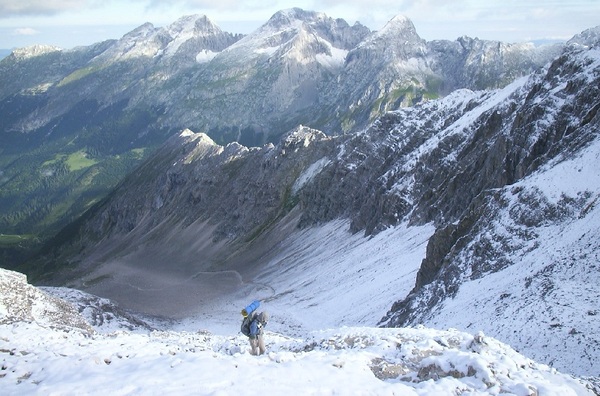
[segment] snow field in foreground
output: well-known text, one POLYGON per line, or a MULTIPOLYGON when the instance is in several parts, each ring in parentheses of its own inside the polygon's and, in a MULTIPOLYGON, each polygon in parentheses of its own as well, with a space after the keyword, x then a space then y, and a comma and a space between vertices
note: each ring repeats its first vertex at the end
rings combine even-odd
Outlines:
POLYGON ((594 395, 578 380, 532 361, 492 338, 455 331, 440 331, 423 328, 409 329, 349 328, 313 332, 305 339, 292 339, 269 331, 266 335, 268 354, 258 357, 249 355, 246 337, 240 336, 220 336, 199 332, 174 331, 90 333, 70 328, 60 329, 45 328, 33 323, 18 322, 0 325, 0 386, 4 395, 64 395, 71 394, 86 395, 167 395, 222 395, 237 394, 256 395, 323 394, 406 395, 442 395, 467 393, 473 395, 503 394, 524 395, 594 395))

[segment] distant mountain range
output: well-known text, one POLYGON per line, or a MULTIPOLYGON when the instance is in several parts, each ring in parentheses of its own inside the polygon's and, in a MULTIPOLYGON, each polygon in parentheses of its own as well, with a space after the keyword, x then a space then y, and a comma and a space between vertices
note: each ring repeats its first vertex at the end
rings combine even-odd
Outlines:
POLYGON ((281 135, 300 124, 316 128, 331 136, 363 129, 387 111, 444 96, 458 88, 477 89, 499 88, 536 70, 558 55, 564 45, 536 47, 530 44, 507 44, 463 37, 458 40, 427 42, 419 37, 411 21, 400 15, 375 33, 358 23, 352 26, 317 12, 294 9, 278 12, 255 32, 243 37, 224 32, 205 16, 186 16, 161 29, 147 23, 118 39, 69 50, 40 45, 15 50, 0 62, 0 133, 3 143, 0 153, 0 228, 13 239, 0 238, 3 259, 11 263, 23 254, 22 247, 36 247, 107 194, 116 184, 168 138, 186 128, 207 133, 218 145, 236 141, 250 147, 278 141, 281 135))

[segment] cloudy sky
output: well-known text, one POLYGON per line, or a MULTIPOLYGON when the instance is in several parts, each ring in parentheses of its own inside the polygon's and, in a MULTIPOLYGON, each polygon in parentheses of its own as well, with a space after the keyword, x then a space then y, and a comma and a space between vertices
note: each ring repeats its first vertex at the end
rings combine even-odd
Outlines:
POLYGON ((420 36, 426 40, 441 39, 453 40, 463 35, 485 39, 515 42, 546 39, 565 40, 588 28, 600 25, 600 0, 318 0, 93 0, 0 0, 0 48, 8 49, 35 44, 50 44, 65 48, 95 43, 107 39, 117 39, 146 21, 158 26, 168 25, 183 15, 196 14, 205 14, 224 30, 234 33, 248 33, 265 22, 277 11, 294 7, 323 12, 332 18, 344 18, 349 24, 359 21, 373 30, 378 30, 395 15, 404 14, 412 20, 420 36))

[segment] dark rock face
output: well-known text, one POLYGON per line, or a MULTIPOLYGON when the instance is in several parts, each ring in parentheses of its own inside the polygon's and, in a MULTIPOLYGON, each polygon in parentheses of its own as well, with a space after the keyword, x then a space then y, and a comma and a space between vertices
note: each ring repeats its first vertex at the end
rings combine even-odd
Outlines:
MULTIPOLYGON (((598 85, 587 81, 591 73, 583 73, 587 61, 584 50, 571 49, 552 63, 547 70, 499 91, 479 92, 460 90, 439 101, 432 101, 385 115, 363 132, 333 137, 306 127, 300 127, 290 132, 276 145, 248 148, 236 143, 221 147, 205 135, 186 132, 172 139, 149 161, 121 183, 120 188, 104 203, 98 206, 79 234, 83 245, 97 251, 96 242, 108 239, 153 239, 148 235, 166 233, 168 227, 209 226, 212 243, 227 242, 247 243, 270 229, 294 209, 298 211, 298 227, 304 227, 343 217, 351 219, 351 231, 371 235, 402 222, 418 225, 434 222, 438 229, 430 242, 427 256, 418 275, 415 292, 441 277, 453 251, 459 251, 478 226, 501 207, 502 198, 496 191, 521 179, 555 158, 574 153, 595 137, 593 126, 597 119, 598 85)), ((520 218, 523 225, 537 223, 524 212, 520 218)))
POLYGON ((599 120, 597 110, 600 96, 596 62, 586 55, 586 51, 574 48, 552 62, 546 73, 533 77, 520 94, 512 96, 505 106, 506 113, 494 108, 493 113, 483 118, 473 137, 485 135, 485 139, 471 143, 480 154, 474 162, 460 161, 460 172, 454 178, 463 178, 459 185, 467 188, 441 191, 449 197, 455 195, 451 209, 442 211, 452 223, 441 226, 430 240, 414 289, 407 299, 396 303, 382 322, 389 326, 406 326, 423 320, 440 301, 455 294, 464 278, 475 279, 500 270, 512 264, 511 253, 524 249, 536 239, 535 228, 550 224, 557 224, 576 217, 595 200, 593 189, 573 197, 564 196, 556 203, 550 202, 540 190, 509 186, 545 166, 571 158, 597 138, 599 120), (498 234, 492 228, 505 212, 510 219, 509 235, 498 234), (584 72, 585 65, 592 65, 593 72, 584 72), (458 201, 466 203, 459 207, 458 201))

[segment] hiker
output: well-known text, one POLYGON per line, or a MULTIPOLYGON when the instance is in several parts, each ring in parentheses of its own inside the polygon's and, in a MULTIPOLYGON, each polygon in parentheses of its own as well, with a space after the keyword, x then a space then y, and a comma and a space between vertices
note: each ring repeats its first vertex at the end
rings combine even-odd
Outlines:
POLYGON ((251 349, 250 353, 253 355, 260 355, 264 354, 266 350, 263 337, 263 328, 267 325, 269 317, 268 313, 263 311, 257 315, 254 311, 247 317, 245 321, 247 330, 242 329, 242 332, 248 336, 250 344, 251 349))

